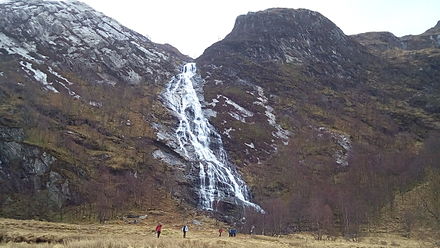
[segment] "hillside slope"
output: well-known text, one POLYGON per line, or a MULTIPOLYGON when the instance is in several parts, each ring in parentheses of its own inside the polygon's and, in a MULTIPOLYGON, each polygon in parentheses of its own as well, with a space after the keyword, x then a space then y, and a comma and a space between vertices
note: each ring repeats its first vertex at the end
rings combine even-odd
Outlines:
MULTIPOLYGON (((419 156, 422 142, 440 127, 438 105, 440 80, 438 76, 439 48, 433 47, 407 52, 403 50, 392 50, 385 56, 358 42, 358 38, 345 35, 337 26, 319 13, 303 9, 269 9, 239 16, 231 33, 210 47, 196 60, 200 67, 205 83, 204 87, 206 112, 212 116, 211 120, 221 133, 227 149, 253 189, 256 198, 273 214, 274 228, 281 228, 274 223, 281 219, 285 230, 319 229, 324 226, 331 227, 346 233, 353 231, 361 224, 374 219, 381 207, 393 201, 395 191, 404 191, 423 179, 423 168, 428 165, 419 156)), ((393 48, 393 42, 391 38, 387 47, 393 48)), ((260 225, 262 220, 251 216, 260 225)), ((413 39, 425 39, 425 34, 413 39)))
POLYGON ((64 218, 105 220, 125 214, 130 210, 162 215, 161 209, 180 212, 202 208, 232 223, 245 214, 248 220, 244 225, 259 225, 260 216, 241 208, 249 200, 262 205, 267 212, 267 232, 278 233, 300 230, 326 230, 345 234, 356 233, 361 225, 373 220, 383 206, 392 202, 396 191, 407 191, 423 180, 425 167, 435 165, 422 157, 432 132, 440 130, 440 65, 439 48, 426 40, 437 32, 437 26, 423 34, 411 38, 411 46, 401 47, 401 40, 389 34, 375 35, 367 39, 380 39, 380 45, 371 46, 360 36, 347 36, 332 22, 317 12, 303 9, 271 9, 239 16, 231 33, 210 47, 192 64, 183 65, 192 60, 168 45, 156 44, 84 4, 74 1, 31 1, 16 0, 0 4, 0 215, 17 218, 60 219, 64 218))
POLYGON ((179 72, 181 66, 188 58, 169 46, 155 44, 143 36, 124 27, 114 20, 79 2, 49 1, 10 1, 0 5, 0 173, 2 214, 24 218, 53 218, 51 212, 60 212, 65 206, 78 205, 87 202, 94 205, 93 212, 100 211, 102 219, 109 218, 111 211, 129 206, 157 206, 161 204, 163 197, 156 197, 169 191, 178 180, 151 154, 164 145, 156 140, 156 132, 152 124, 170 115, 158 100, 158 96, 171 77, 179 72))

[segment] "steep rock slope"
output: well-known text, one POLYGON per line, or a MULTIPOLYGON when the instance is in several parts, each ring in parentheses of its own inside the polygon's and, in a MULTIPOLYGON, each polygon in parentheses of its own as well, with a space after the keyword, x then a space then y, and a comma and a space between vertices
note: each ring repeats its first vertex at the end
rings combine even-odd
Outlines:
POLYGON ((176 62, 180 62, 177 55, 172 56, 164 49, 154 44, 144 37, 122 26, 114 20, 95 11, 86 5, 79 2, 72 3, 60 1, 56 3, 37 1, 14 1, 4 4, 1 10, 2 34, 2 48, 9 54, 17 54, 30 61, 38 63, 51 62, 53 69, 59 68, 80 74, 85 79, 113 85, 117 83, 138 84, 143 81, 162 83, 167 80, 174 74, 169 72, 175 70, 176 62))
POLYGON ((300 9, 293 12, 287 9, 270 9, 268 10, 239 16, 233 29, 222 41, 215 44, 205 51, 205 53, 198 59, 206 63, 210 60, 217 59, 220 54, 227 58, 231 54, 238 54, 256 62, 276 62, 292 64, 312 64, 322 68, 322 73, 336 73, 346 77, 348 70, 340 70, 341 66, 356 68, 358 64, 368 56, 359 44, 345 35, 335 24, 320 14, 311 10, 300 9))
MULTIPOLYGON (((303 191, 302 187, 308 187, 304 180, 314 183, 332 179, 341 182, 336 184, 330 182, 329 189, 345 181, 337 179, 356 169, 361 161, 354 159, 357 155, 372 152, 415 151, 417 142, 424 139, 430 130, 438 130, 440 126, 438 114, 410 102, 410 95, 421 95, 424 91, 413 86, 416 84, 425 88, 438 84, 438 80, 430 76, 436 74, 436 70, 431 70, 429 76, 416 75, 404 71, 409 68, 415 73, 418 68, 413 65, 398 67, 361 44, 354 38, 346 35, 329 20, 316 12, 302 9, 268 9, 238 17, 235 25, 230 34, 207 49, 197 60, 206 83, 204 87, 207 113, 224 138, 226 147, 251 184, 259 199, 268 199, 278 195, 283 197, 303 191)), ((389 40, 390 47, 399 45, 397 39, 385 33, 383 38, 389 40)), ((427 62, 425 66, 435 66, 435 63, 427 62)))
POLYGON ((207 83, 205 87, 207 107, 212 106, 217 113, 213 119, 218 125, 231 146, 230 150, 235 151, 251 162, 257 162, 275 153, 279 144, 287 145, 297 129, 309 122, 313 122, 313 129, 326 128, 341 120, 327 113, 342 111, 346 102, 352 100, 350 95, 343 97, 337 93, 346 89, 354 90, 365 87, 366 75, 366 68, 370 67, 370 63, 377 60, 364 48, 342 32, 337 26, 317 12, 301 9, 297 10, 285 9, 271 9, 259 12, 238 17, 234 29, 225 39, 211 46, 197 60, 201 65, 207 83))
MULTIPOLYGON (((170 191, 183 175, 181 171, 177 178, 151 154, 164 145, 156 140, 156 132, 152 124, 166 118, 173 120, 157 98, 170 78, 179 72, 181 64, 190 59, 171 46, 155 44, 143 36, 124 27, 114 20, 79 2, 73 1, 16 1, 0 3, 0 173, 2 213, 10 216, 50 218, 48 208, 59 211, 67 204, 96 203, 103 194, 125 198, 133 206, 133 192, 123 192, 114 185, 137 184, 153 198, 156 192, 170 191), (43 204, 40 211, 30 208, 36 202, 43 204), (89 195, 96 190, 97 195, 89 195), (106 187, 112 187, 108 193, 106 187)), ((109 218, 109 206, 104 205, 100 218, 109 218)), ((191 198, 191 194, 187 192, 192 186, 180 188, 186 198, 191 198)), ((153 204, 160 204, 163 199, 159 197, 153 204)))

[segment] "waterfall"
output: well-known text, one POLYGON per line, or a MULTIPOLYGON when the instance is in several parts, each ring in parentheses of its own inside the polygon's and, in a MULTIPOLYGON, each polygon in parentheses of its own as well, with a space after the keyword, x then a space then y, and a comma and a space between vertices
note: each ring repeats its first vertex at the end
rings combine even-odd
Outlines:
POLYGON ((250 196, 246 185, 236 170, 234 165, 229 162, 222 143, 221 137, 203 114, 202 107, 195 89, 193 83, 201 82, 201 78, 196 74, 196 63, 189 63, 184 65, 181 73, 173 77, 169 83, 163 96, 166 105, 174 114, 178 119, 178 124, 175 134, 178 146, 177 151, 181 155, 198 166, 199 172, 199 204, 202 209, 213 210, 214 203, 219 200, 228 198, 245 205, 252 207, 261 212, 264 212, 261 207, 249 201, 250 196))

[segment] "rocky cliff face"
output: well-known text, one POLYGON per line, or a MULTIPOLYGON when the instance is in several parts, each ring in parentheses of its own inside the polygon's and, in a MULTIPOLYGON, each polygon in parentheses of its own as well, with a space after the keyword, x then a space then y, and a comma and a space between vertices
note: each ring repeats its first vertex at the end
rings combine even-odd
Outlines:
POLYGON ((300 9, 293 11, 289 9, 269 9, 264 11, 239 16, 231 33, 226 36, 224 40, 209 47, 198 60, 205 63, 217 59, 220 55, 226 57, 236 54, 243 56, 250 60, 258 62, 279 62, 291 64, 312 64, 320 67, 328 74, 337 74, 341 76, 349 76, 350 71, 340 70, 341 66, 348 65, 353 69, 363 61, 359 58, 365 59, 368 55, 361 46, 342 32, 335 24, 317 12, 304 9, 300 9))
POLYGON ((1 193, 6 196, 13 192, 36 192, 45 189, 48 191, 47 200, 56 207, 60 208, 70 200, 71 196, 68 179, 61 176, 57 171, 57 167, 64 166, 63 161, 59 161, 49 153, 38 147, 28 145, 23 143, 24 137, 24 133, 22 129, 6 128, 0 128, 3 136, 0 140, 0 178, 2 186, 1 193))

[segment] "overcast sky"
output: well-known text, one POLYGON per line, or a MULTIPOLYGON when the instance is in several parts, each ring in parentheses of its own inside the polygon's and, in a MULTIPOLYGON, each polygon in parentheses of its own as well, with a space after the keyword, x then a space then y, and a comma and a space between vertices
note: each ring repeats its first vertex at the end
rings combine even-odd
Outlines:
POLYGON ((176 47, 183 53, 195 58, 202 54, 204 50, 213 43, 221 39, 231 31, 237 16, 252 11, 256 11, 274 7, 305 8, 317 11, 331 20, 347 34, 353 34, 371 31, 389 31, 398 36, 410 34, 419 34, 434 26, 440 19, 440 0, 81 0, 97 10, 115 19, 124 25, 148 37, 153 41, 159 43, 168 43, 176 47))

